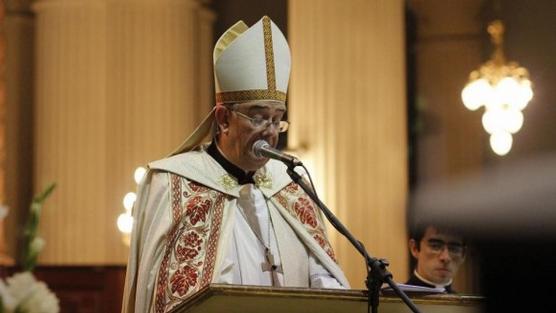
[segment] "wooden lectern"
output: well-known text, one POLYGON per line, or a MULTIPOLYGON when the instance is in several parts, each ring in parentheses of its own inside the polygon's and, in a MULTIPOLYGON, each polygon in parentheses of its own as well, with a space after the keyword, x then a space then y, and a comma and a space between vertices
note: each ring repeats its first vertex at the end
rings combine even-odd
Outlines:
MULTIPOLYGON (((354 312, 367 313, 367 301, 366 290, 345 290, 261 287, 256 286, 220 285, 215 284, 204 288, 194 295, 173 309, 170 313, 201 313, 210 312, 245 313, 255 312, 272 313, 276 312, 285 313, 308 313, 312 312, 327 313, 337 312, 342 313, 354 312)), ((481 312, 482 298, 475 296, 443 295, 411 296, 411 298, 423 313, 476 313, 481 312)), ((386 296, 380 298, 379 313, 411 312, 399 298, 386 296)))

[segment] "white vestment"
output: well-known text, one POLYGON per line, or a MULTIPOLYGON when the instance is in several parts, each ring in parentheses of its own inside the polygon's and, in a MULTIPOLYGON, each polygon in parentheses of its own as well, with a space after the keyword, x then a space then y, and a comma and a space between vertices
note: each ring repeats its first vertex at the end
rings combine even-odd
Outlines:
POLYGON ((122 312, 166 312, 202 288, 211 283, 222 283, 272 286, 272 272, 262 270, 262 265, 265 261, 265 245, 269 247, 277 267, 281 268, 282 273, 277 273, 278 285, 292 287, 349 288, 349 284, 334 258, 333 252, 327 239, 322 216, 317 208, 299 186, 291 181, 282 163, 271 160, 254 174, 255 184, 240 185, 206 151, 192 151, 151 163, 149 173, 139 188, 138 196, 133 212, 134 222, 122 312))

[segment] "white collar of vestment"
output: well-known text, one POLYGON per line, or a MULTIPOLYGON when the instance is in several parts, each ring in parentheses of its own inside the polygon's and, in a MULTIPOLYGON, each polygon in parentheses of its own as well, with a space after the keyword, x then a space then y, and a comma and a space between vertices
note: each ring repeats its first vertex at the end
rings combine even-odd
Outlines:
MULTIPOLYGON (((213 159, 204 149, 187 152, 149 163, 149 170, 161 170, 173 173, 194 181, 221 192, 235 197, 239 197, 239 191, 241 188, 236 179, 225 171, 216 160, 213 159)), ((271 197, 293 181, 286 172, 287 167, 283 163, 271 159, 263 167, 256 171, 253 177, 256 185, 267 198, 271 197)))

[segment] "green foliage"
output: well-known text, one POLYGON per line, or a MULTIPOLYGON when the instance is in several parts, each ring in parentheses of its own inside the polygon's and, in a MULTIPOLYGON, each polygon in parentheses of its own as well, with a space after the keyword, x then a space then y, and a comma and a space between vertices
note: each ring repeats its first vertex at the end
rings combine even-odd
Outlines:
POLYGON ((24 241, 22 265, 24 271, 32 271, 36 265, 38 255, 44 245, 44 240, 37 236, 41 210, 45 200, 47 199, 56 187, 56 183, 51 183, 43 192, 33 198, 30 208, 30 211, 24 231, 24 241))

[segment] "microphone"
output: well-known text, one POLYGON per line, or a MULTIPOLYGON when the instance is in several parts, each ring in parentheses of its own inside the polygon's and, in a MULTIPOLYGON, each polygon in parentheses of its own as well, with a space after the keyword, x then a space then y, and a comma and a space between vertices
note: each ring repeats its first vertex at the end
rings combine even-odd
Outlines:
POLYGON ((253 152, 256 157, 265 157, 278 160, 284 163, 289 167, 293 167, 297 166, 302 165, 301 161, 295 157, 285 153, 272 147, 269 143, 264 140, 260 139, 254 143, 252 148, 253 152))

